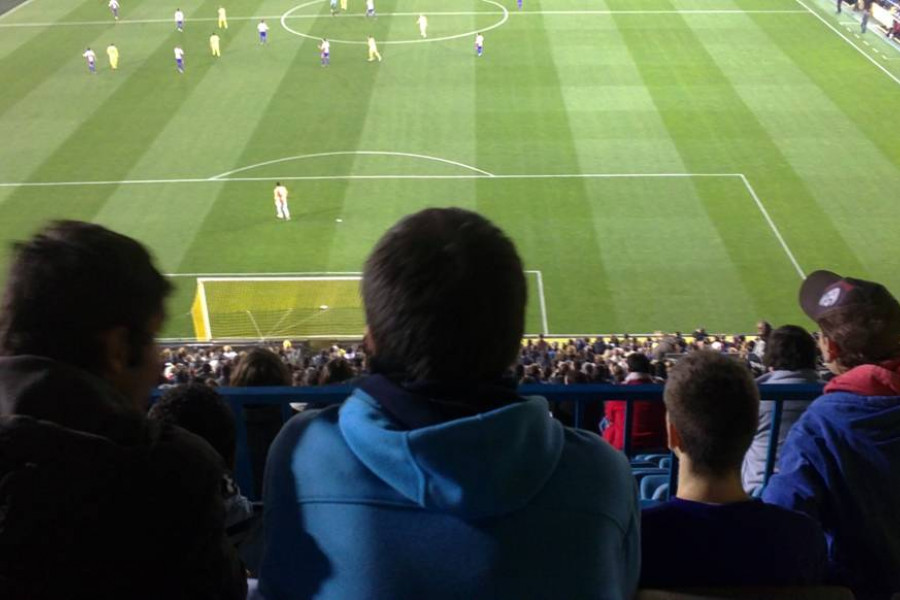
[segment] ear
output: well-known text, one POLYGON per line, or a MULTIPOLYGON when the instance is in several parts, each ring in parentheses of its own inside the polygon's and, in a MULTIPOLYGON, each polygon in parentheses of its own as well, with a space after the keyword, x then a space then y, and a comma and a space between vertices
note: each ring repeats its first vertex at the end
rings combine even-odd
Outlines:
POLYGON ((674 424, 671 421, 667 412, 666 417, 666 428, 668 444, 668 448, 680 456, 681 446, 681 442, 680 435, 674 424))
POLYGON ((839 363, 842 352, 840 348, 836 342, 822 333, 819 340, 819 348, 823 356, 823 360, 828 369, 838 375, 843 370, 839 363))
POLYGON ((366 325, 365 328, 363 340, 363 345, 365 350, 368 355, 375 355, 377 348, 373 337, 370 329, 368 325, 366 325))
POLYGON ((129 367, 129 361, 131 354, 128 331, 123 325, 98 333, 102 355, 103 376, 114 380, 121 376, 129 367))

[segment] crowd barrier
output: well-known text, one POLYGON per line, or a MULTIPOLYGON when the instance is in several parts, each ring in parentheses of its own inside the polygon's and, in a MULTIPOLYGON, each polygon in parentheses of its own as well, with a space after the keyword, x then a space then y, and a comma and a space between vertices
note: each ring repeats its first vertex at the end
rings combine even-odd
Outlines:
MULTIPOLYGON (((247 443, 247 430, 242 407, 249 405, 275 405, 281 407, 282 420, 286 421, 294 415, 291 403, 326 405, 340 403, 353 391, 351 386, 338 385, 325 387, 278 387, 234 388, 222 387, 216 389, 229 404, 237 417, 237 460, 235 477, 242 490, 252 500, 260 500, 259 493, 253 484, 254 476, 247 443)), ((519 386, 519 394, 525 396, 541 396, 552 402, 572 402, 575 406, 575 426, 582 424, 586 404, 608 400, 626 401, 624 452, 631 458, 631 424, 633 420, 633 403, 642 401, 661 402, 663 389, 662 385, 617 385, 597 384, 572 386, 560 385, 532 384, 519 386)), ((821 394, 822 385, 760 385, 761 399, 775 401, 770 436, 771 441, 777 440, 780 432, 783 402, 792 400, 811 401, 821 394)), ((764 479, 766 483, 774 470, 777 445, 770 443, 764 479)), ((673 495, 677 488, 677 461, 673 456, 672 465, 669 469, 669 493, 673 495)), ((153 397, 158 397, 161 391, 157 390, 153 397)), ((722 398, 723 403, 729 399, 722 398)))

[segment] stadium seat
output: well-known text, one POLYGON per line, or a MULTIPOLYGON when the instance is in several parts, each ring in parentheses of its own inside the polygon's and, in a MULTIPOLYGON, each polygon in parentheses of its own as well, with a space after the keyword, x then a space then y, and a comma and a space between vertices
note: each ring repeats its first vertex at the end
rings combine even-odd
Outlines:
POLYGON ((640 461, 647 461, 652 462, 656 465, 659 465, 659 463, 662 459, 671 457, 668 453, 646 453, 644 454, 639 454, 634 457, 633 460, 640 461))
POLYGON ((659 467, 662 468, 667 469, 671 469, 672 465, 672 458, 671 456, 667 456, 659 460, 659 467))
POLYGON ((653 461, 642 460, 638 460, 634 459, 630 461, 630 465, 632 469, 655 469, 660 467, 653 461))
POLYGON ((668 494, 669 474, 662 474, 648 475, 643 477, 640 482, 640 498, 643 500, 649 499, 656 500, 665 500, 666 498, 657 496, 657 490, 665 485, 665 493, 668 494))
POLYGON ((632 473, 639 484, 645 477, 650 476, 663 476, 668 477, 668 471, 663 469, 657 468, 638 468, 636 469, 632 469, 632 473))
POLYGON ((638 590, 634 600, 854 600, 854 595, 848 588, 833 586, 811 586, 807 587, 760 587, 726 588, 686 590, 660 590, 646 589, 638 590))

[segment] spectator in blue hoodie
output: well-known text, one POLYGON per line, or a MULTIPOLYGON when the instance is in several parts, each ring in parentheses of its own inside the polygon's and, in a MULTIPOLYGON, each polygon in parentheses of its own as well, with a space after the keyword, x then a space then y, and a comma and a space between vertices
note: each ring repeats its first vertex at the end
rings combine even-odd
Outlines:
POLYGON ((900 412, 900 304, 883 285, 818 270, 807 277, 800 289, 800 304, 805 313, 820 326, 819 346, 826 364, 835 375, 824 388, 824 394, 811 405, 789 432, 779 462, 779 473, 772 478, 763 494, 763 500, 809 514, 821 523, 828 539, 831 581, 851 587, 858 600, 885 599, 900 590, 900 412))
POLYGON ((635 593, 639 570, 639 517, 635 487, 627 460, 593 433, 567 428, 551 418, 544 398, 518 396, 514 384, 500 378, 517 357, 524 325, 526 284, 521 261, 512 242, 494 225, 474 212, 455 209, 428 209, 402 219, 380 239, 366 263, 362 283, 372 375, 361 381, 343 405, 301 413, 287 424, 274 443, 268 459, 265 490, 266 541, 259 586, 267 600, 303 598, 393 600, 580 598, 625 600, 635 593))

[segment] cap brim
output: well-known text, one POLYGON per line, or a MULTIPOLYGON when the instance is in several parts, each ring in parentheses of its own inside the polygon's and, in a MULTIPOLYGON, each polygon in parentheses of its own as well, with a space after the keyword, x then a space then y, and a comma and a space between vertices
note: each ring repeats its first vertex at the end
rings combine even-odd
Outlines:
POLYGON ((833 272, 825 270, 818 270, 807 276, 801 286, 799 293, 799 302, 802 309, 811 319, 817 320, 823 310, 819 302, 826 289, 843 278, 839 275, 833 272))

